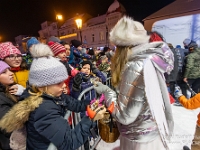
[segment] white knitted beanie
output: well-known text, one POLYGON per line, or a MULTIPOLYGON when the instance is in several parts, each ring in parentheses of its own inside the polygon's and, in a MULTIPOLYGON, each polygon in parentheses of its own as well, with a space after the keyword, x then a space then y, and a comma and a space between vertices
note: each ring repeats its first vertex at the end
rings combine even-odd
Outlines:
POLYGON ((32 47, 31 53, 34 58, 30 69, 29 76, 29 81, 30 85, 34 85, 38 87, 42 87, 45 86, 59 83, 67 79, 68 77, 67 71, 65 66, 57 59, 53 57, 52 58, 53 54, 49 46, 41 43, 34 45, 32 47))
POLYGON ((147 35, 147 31, 145 30, 143 25, 140 22, 134 21, 132 18, 125 16, 121 18, 113 28, 110 33, 110 39, 111 43, 112 43, 118 46, 133 46, 142 44, 147 43, 149 42, 149 38, 151 38, 147 35))

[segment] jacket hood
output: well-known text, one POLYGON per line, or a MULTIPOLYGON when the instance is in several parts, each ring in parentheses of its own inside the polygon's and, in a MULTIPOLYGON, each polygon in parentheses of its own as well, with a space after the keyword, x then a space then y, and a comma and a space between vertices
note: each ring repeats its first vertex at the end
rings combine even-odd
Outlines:
POLYGON ((33 98, 33 96, 31 96, 24 100, 19 102, 13 106, 9 112, 5 114, 3 118, 0 121, 0 127, 3 131, 4 130, 9 133, 15 130, 21 129, 24 125, 24 124, 29 118, 30 113, 35 110, 35 109, 39 107, 39 105, 43 102, 43 98, 42 97, 38 95, 37 98, 33 98))
POLYGON ((133 59, 143 59, 150 58, 156 68, 163 73, 165 72, 169 73, 173 70, 174 58, 173 52, 170 49, 166 43, 162 42, 153 42, 149 43, 143 44, 132 48, 128 60, 130 61, 133 59))

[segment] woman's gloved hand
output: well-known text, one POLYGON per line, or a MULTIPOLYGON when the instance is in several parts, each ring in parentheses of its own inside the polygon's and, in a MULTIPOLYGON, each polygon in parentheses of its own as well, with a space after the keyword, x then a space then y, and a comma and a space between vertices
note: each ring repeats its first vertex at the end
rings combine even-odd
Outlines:
POLYGON ((87 113, 90 118, 94 121, 98 120, 103 118, 106 111, 106 109, 104 105, 99 107, 98 107, 94 110, 91 109, 90 105, 88 105, 87 108, 87 113))
POLYGON ((105 85, 100 82, 96 82, 94 88, 98 94, 100 94, 104 93, 108 90, 110 90, 110 88, 106 85, 105 85))

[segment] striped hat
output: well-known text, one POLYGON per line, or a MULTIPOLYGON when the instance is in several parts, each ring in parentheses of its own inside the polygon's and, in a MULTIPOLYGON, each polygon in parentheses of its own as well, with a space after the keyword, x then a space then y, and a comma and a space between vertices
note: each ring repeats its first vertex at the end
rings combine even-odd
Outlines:
POLYGON ((62 52, 66 52, 66 50, 64 46, 56 42, 51 41, 49 42, 48 43, 48 44, 55 56, 56 56, 60 53, 62 52))

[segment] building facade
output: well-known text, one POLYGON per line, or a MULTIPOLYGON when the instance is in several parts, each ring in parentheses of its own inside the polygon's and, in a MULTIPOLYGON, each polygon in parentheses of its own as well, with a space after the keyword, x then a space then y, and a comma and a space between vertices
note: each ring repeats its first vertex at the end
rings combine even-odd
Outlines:
POLYGON ((58 36, 60 39, 69 43, 73 39, 77 39, 81 41, 82 39, 82 43, 86 46, 84 47, 96 47, 101 49, 102 48, 106 46, 111 46, 109 40, 109 33, 112 28, 117 22, 125 13, 126 12, 123 6, 116 0, 114 0, 114 1, 110 6, 105 14, 92 18, 90 15, 86 14, 82 14, 78 16, 83 20, 83 24, 81 29, 77 29, 77 26, 75 22, 76 17, 66 20, 64 24, 59 28, 58 27, 56 22, 50 22, 46 21, 41 24, 41 30, 37 33, 39 33, 40 38, 47 38, 47 39, 51 36, 58 36))

